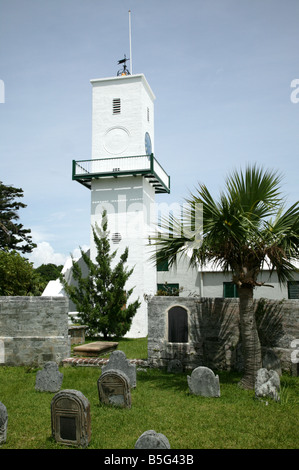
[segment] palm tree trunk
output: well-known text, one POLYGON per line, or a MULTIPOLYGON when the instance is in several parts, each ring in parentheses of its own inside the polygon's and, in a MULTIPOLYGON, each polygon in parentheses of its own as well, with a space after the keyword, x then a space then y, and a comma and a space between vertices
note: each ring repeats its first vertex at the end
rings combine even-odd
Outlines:
POLYGON ((244 362, 244 375, 240 382, 240 387, 248 389, 254 389, 256 377, 257 372, 262 366, 261 351, 261 347, 256 326, 255 315, 253 304, 253 287, 249 286, 243 286, 238 289, 240 302, 240 330, 242 342, 244 362))

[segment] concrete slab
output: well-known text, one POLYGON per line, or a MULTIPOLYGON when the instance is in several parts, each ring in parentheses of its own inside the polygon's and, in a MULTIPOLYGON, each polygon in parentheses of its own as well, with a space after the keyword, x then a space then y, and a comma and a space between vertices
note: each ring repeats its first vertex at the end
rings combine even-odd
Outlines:
POLYGON ((98 357, 99 355, 107 353, 113 351, 117 348, 118 344, 117 342, 108 342, 98 341, 100 342, 95 342, 82 345, 74 347, 73 352, 74 355, 79 356, 94 357, 98 357))

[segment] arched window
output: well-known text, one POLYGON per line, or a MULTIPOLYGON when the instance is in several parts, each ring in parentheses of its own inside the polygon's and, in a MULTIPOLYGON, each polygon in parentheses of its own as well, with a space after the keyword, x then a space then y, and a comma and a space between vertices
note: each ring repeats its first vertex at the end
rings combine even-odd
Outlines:
POLYGON ((188 314, 186 309, 180 306, 173 306, 168 312, 168 342, 177 342, 179 343, 188 342, 188 314))

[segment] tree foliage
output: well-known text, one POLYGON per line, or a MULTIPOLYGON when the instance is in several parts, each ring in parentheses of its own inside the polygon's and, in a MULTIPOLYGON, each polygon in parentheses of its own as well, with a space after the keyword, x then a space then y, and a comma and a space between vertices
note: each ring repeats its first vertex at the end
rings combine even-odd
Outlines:
POLYGON ((58 265, 51 263, 47 263, 49 264, 42 264, 34 270, 38 274, 39 274, 43 282, 48 283, 49 281, 58 279, 60 275, 63 265, 56 266, 58 265))
POLYGON ((20 188, 16 188, 12 186, 6 186, 0 180, 0 249, 17 250, 24 254, 29 253, 37 246, 32 241, 31 233, 31 229, 25 229, 21 223, 19 223, 19 216, 18 211, 22 208, 28 207, 18 199, 23 198, 23 190, 20 188))
POLYGON ((16 251, 0 250, 0 296, 18 296, 41 295, 43 288, 43 284, 41 283, 39 275, 36 273, 32 263, 23 257, 16 251))
POLYGON ((132 273, 134 269, 127 269, 125 265, 128 258, 128 248, 126 248, 119 261, 112 267, 117 251, 111 252, 107 229, 107 219, 105 210, 102 215, 102 220, 101 227, 93 227, 93 238, 98 252, 94 263, 81 248, 81 256, 88 270, 88 277, 83 277, 81 268, 78 262, 72 259, 72 272, 75 285, 69 285, 64 278, 60 276, 61 281, 67 294, 77 307, 79 323, 87 326, 91 335, 101 334, 105 339, 114 335, 119 336, 125 335, 131 326, 132 320, 140 304, 139 299, 128 305, 128 301, 134 289, 125 290, 125 285, 132 273))

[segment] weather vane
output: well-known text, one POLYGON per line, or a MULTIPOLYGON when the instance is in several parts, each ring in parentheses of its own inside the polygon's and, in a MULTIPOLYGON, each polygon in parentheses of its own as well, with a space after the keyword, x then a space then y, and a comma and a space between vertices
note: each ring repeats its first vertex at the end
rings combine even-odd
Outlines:
POLYGON ((121 69, 117 72, 117 76, 131 75, 127 67, 126 62, 131 59, 127 59, 126 56, 127 55, 124 55, 124 59, 119 60, 118 62, 119 66, 121 64, 123 65, 123 69, 121 69))

